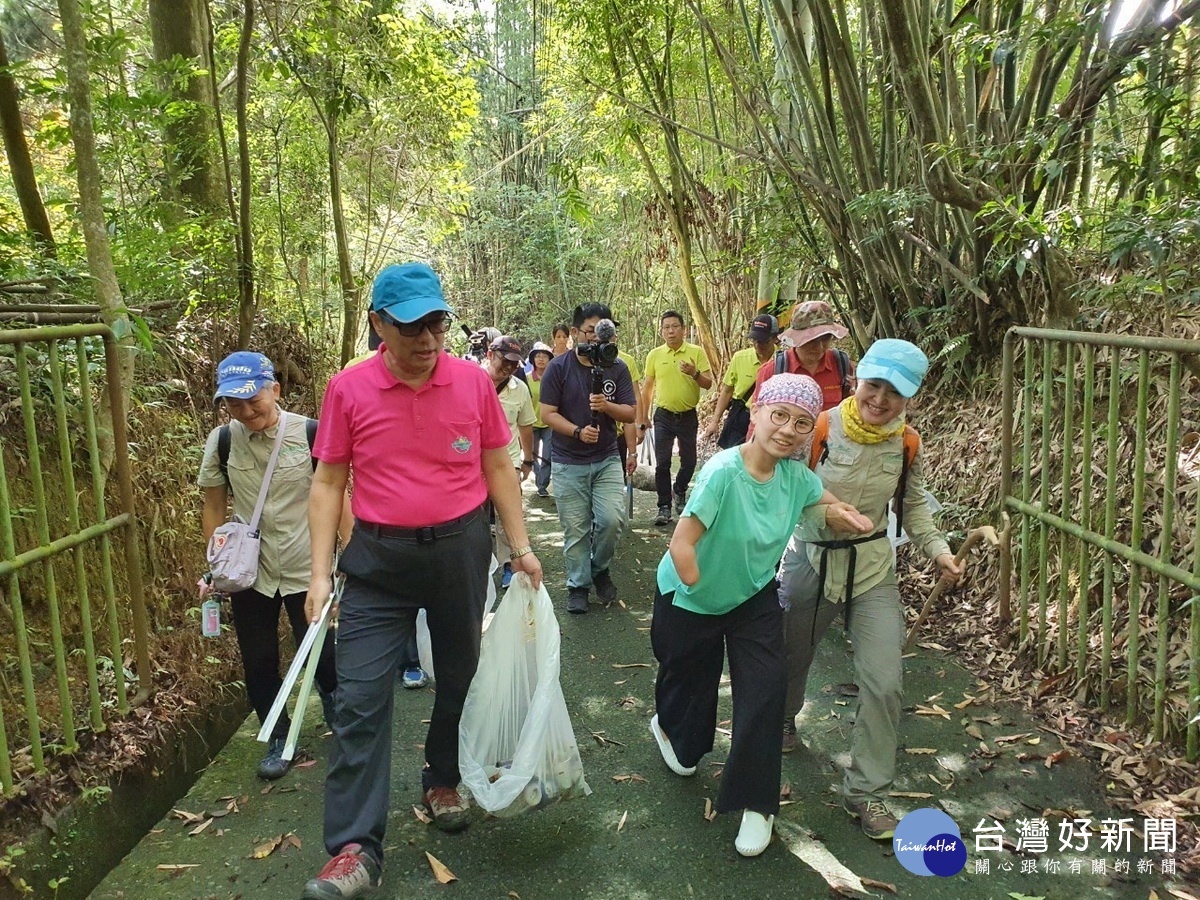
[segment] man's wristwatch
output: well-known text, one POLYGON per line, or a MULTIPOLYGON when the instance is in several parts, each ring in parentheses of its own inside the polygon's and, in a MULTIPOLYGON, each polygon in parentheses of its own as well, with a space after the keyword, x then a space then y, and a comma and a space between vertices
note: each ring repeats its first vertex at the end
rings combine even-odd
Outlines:
POLYGON ((581 434, 585 426, 577 426, 574 431, 573 435, 574 439, 579 440, 581 439, 581 434))
POLYGON ((528 459, 522 461, 522 467, 527 467, 525 466, 532 467, 534 464, 534 460, 528 459))
POLYGON ((510 553, 510 560, 515 560, 525 555, 532 553, 532 549, 531 546, 524 546, 513 548, 510 553))
POLYGON ((636 427, 638 431, 646 431, 648 426, 644 423, 639 423, 636 427))

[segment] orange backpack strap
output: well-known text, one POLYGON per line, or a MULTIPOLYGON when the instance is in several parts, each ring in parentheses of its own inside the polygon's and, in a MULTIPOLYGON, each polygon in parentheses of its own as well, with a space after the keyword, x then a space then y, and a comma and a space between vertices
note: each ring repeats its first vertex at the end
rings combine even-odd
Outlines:
POLYGON ((829 420, 827 411, 822 411, 817 417, 814 429, 810 451, 809 468, 814 471, 828 450, 828 443, 827 439, 829 427, 829 420))
POLYGON ((920 449, 921 441, 919 434, 914 428, 906 424, 903 433, 903 445, 901 474, 893 501, 893 508, 896 520, 896 536, 898 537, 903 530, 904 501, 907 485, 908 474, 913 461, 920 449))

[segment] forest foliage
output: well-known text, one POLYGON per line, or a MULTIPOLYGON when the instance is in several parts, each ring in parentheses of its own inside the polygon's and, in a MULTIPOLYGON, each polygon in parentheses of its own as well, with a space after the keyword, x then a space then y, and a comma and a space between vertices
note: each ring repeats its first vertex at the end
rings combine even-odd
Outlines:
MULTIPOLYGON (((168 300, 171 317, 199 316, 218 325, 210 355, 264 342, 271 321, 299 329, 328 370, 363 343, 363 312, 373 274, 387 262, 420 257, 436 264, 463 322, 541 339, 582 300, 611 302, 629 346, 647 349, 661 309, 684 308, 716 365, 741 344, 745 321, 757 307, 785 313, 797 299, 828 298, 842 311, 860 346, 881 335, 914 336, 948 368, 967 369, 996 352, 996 337, 1011 323, 1070 324, 1083 304, 1135 304, 1149 295, 1193 303, 1197 211, 1196 3, 1079 0, 855 3, 832 0, 633 0, 502 0, 487 4, 343 0, 150 0, 58 0, 58 4, 0 1, 0 114, 10 178, 0 180, 0 282, 46 282, 122 321, 128 309, 168 300), (115 278, 105 294, 104 253, 115 278)), ((147 347, 171 332, 144 328, 147 347)))

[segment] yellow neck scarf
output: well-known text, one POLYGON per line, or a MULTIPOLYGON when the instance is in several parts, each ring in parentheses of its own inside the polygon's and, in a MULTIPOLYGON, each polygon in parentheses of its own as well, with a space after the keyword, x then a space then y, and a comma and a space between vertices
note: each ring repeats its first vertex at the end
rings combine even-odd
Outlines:
POLYGON ((857 407, 856 398, 852 395, 840 404, 843 430, 848 438, 855 443, 870 445, 880 443, 900 433, 905 426, 905 416, 903 412, 890 422, 883 425, 873 425, 864 421, 857 407))

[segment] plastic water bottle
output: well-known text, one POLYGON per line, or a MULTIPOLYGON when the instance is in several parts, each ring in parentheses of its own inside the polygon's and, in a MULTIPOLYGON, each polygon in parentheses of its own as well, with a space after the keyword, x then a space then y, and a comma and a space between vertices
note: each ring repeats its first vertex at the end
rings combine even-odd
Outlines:
POLYGON ((220 602, 214 597, 210 597, 201 605, 201 620, 203 636, 211 638, 219 636, 221 631, 220 610, 220 602))

